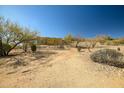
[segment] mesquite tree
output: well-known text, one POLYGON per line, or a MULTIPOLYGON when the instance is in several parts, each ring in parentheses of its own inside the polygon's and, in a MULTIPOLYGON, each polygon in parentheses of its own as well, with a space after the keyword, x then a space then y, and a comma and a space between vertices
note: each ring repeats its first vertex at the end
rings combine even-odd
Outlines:
POLYGON ((69 34, 65 36, 64 39, 66 43, 70 44, 73 40, 73 36, 70 34, 69 34))
POLYGON ((34 40, 36 37, 36 32, 32 31, 34 32, 29 31, 31 30, 27 28, 23 28, 21 27, 17 24, 5 19, 1 17, 0 18, 0 56, 6 56, 17 46, 22 43, 26 41, 34 40))

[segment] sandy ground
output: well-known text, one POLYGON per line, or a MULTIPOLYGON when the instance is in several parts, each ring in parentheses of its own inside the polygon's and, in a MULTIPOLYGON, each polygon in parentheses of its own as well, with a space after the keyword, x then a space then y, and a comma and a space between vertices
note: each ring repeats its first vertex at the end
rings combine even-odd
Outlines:
MULTIPOLYGON (((74 48, 69 49, 71 50, 56 50, 56 54, 54 54, 51 56, 45 59, 45 63, 43 65, 43 59, 41 59, 35 60, 30 62, 30 64, 23 67, 16 68, 12 68, 8 67, 6 68, 1 66, 0 71, 0 87, 24 87, 28 88, 31 87, 35 87, 40 88, 38 87, 44 88, 42 87, 53 88, 72 88, 79 87, 77 88, 86 87, 103 87, 101 88, 108 87, 124 87, 124 69, 115 67, 92 62, 90 58, 90 54, 99 49, 93 49, 92 52, 89 52, 89 51, 85 49, 80 52, 76 51, 78 50, 74 48)), ((124 54, 124 48, 122 45, 121 49, 121 53, 122 51, 124 54)), ((114 47, 108 47, 111 48, 116 48, 114 49, 118 48, 116 46, 114 47)))

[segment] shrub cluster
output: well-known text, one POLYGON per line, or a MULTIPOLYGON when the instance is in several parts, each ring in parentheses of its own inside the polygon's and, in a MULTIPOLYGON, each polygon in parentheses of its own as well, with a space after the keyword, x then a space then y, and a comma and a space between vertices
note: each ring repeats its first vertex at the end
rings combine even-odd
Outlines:
POLYGON ((114 66, 118 67, 122 67, 120 68, 124 67, 124 58, 123 54, 113 49, 103 49, 99 50, 93 53, 93 55, 92 53, 90 57, 94 62, 103 63, 114 66))

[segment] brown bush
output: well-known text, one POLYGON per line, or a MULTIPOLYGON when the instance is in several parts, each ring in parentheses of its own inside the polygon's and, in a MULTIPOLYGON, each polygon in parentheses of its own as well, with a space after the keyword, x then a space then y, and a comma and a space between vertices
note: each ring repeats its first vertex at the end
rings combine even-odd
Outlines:
POLYGON ((114 66, 119 67, 124 67, 124 58, 123 54, 113 49, 101 49, 103 50, 99 50, 93 53, 93 55, 92 53, 90 57, 94 62, 103 63, 114 66))

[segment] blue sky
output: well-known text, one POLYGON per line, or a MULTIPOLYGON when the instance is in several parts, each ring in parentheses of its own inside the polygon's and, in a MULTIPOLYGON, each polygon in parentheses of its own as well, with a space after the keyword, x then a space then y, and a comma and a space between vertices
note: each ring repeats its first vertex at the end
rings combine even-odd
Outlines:
POLYGON ((38 31, 40 36, 57 37, 63 37, 67 34, 70 33, 75 36, 90 37, 94 37, 97 35, 105 34, 114 37, 124 37, 124 6, 81 6, 70 6, 72 5, 64 6, 44 6, 40 5, 42 6, 0 6, 0 16, 5 16, 3 17, 8 18, 11 20, 20 24, 20 25, 30 27, 30 28, 38 31))

